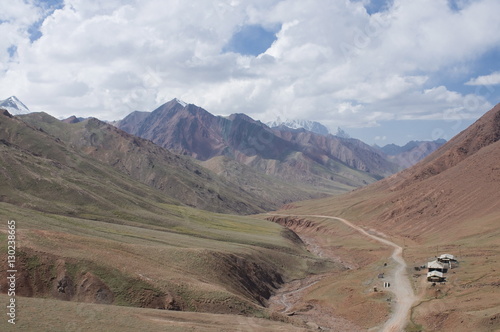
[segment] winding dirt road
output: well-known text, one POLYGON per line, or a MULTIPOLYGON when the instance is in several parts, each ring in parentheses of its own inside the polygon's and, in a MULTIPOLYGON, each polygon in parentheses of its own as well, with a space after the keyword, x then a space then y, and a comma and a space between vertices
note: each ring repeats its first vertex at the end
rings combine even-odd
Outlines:
MULTIPOLYGON (((404 327, 407 325, 410 311, 413 305, 418 299, 414 293, 409 280, 406 275, 406 269, 407 265, 402 256, 403 249, 398 245, 382 237, 384 235, 375 235, 352 223, 342 218, 322 215, 293 215, 297 217, 311 217, 331 219, 340 221, 350 227, 362 234, 386 245, 393 247, 394 250, 391 256, 397 264, 396 268, 393 272, 393 280, 391 290, 394 294, 396 298, 395 309, 389 320, 383 325, 380 331, 387 332, 397 332, 404 331, 404 327)), ((284 216, 288 216, 290 215, 272 214, 270 215, 284 216)))

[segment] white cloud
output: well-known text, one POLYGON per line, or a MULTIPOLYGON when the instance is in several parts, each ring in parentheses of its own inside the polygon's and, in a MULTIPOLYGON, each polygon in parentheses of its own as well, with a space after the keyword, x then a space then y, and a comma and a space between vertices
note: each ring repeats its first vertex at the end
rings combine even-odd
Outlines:
MULTIPOLYGON (((149 110, 175 97, 197 104, 216 114, 242 112, 266 121, 277 116, 309 118, 338 126, 374 126, 381 121, 403 119, 432 119, 452 116, 475 117, 491 106, 486 97, 456 92, 435 81, 440 72, 449 68, 464 68, 461 73, 482 54, 500 45, 500 23, 495 16, 500 10, 500 1, 484 0, 460 2, 459 11, 450 9, 447 0, 396 1, 388 10, 369 16, 360 1, 302 1, 298 0, 208 1, 164 1, 156 0, 100 1, 66 0, 65 7, 48 16, 41 27, 42 37, 31 44, 27 28, 44 15, 37 6, 21 1, 12 1, 1 17, 10 17, 9 22, 0 24, 0 32, 9 38, 0 41, 0 89, 6 96, 16 95, 34 111, 45 110, 57 116, 95 116, 108 120, 117 119, 136 109, 149 110), (257 58, 221 52, 233 33, 245 24, 259 24, 263 26, 282 26, 273 45, 257 58), (11 58, 6 50, 12 45, 17 45, 17 58, 11 58)), ((480 77, 468 82, 484 80, 480 77)))
POLYGON ((29 27, 41 18, 42 10, 27 2, 19 0, 18 0, 0 2, 0 36, 3 36, 0 39, 0 73, 4 70, 8 69, 8 63, 15 60, 11 59, 8 50, 13 46, 18 47, 29 39, 29 35, 28 31, 29 27))
POLYGON ((479 86, 483 86, 496 85, 500 84, 500 71, 496 71, 489 75, 481 76, 472 79, 465 83, 466 85, 479 86))

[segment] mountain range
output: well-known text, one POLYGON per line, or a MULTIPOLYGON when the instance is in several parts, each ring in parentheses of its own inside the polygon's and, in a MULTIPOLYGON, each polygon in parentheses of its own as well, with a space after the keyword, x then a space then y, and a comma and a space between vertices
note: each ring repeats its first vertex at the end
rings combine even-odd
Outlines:
POLYGON ((223 156, 250 167, 258 172, 295 184, 327 193, 338 193, 373 182, 398 170, 399 166, 388 160, 382 152, 358 140, 314 133, 303 128, 295 129, 283 126, 272 128, 243 114, 233 114, 227 117, 215 116, 200 107, 190 104, 184 104, 175 99, 150 112, 134 112, 115 124, 117 127, 129 133, 152 141, 158 145, 177 153, 190 156, 203 162, 208 167, 218 168, 221 173, 223 167, 215 161, 206 162, 214 158, 223 156))
MULTIPOLYGON (((194 158, 201 162, 199 173, 203 170, 214 173, 218 187, 231 187, 242 192, 230 197, 245 197, 245 208, 241 208, 239 213, 252 213, 275 208, 293 201, 320 197, 327 194, 338 194, 373 182, 391 174, 421 158, 439 145, 421 141, 410 150, 404 149, 397 155, 387 155, 384 150, 369 146, 358 140, 350 138, 346 135, 338 136, 315 133, 299 126, 310 126, 327 129, 320 124, 310 121, 295 122, 296 129, 283 125, 272 128, 243 114, 234 114, 227 117, 215 116, 200 107, 174 99, 152 112, 134 112, 114 125, 132 135, 144 138, 165 149, 163 154, 172 152, 194 158), (247 177, 254 180, 245 181, 247 177)), ((81 129, 90 128, 92 123, 100 129, 110 132, 112 128, 99 120, 72 117, 59 121, 46 114, 38 114, 24 116, 24 121, 40 128, 52 135, 75 146, 86 144, 90 146, 97 143, 89 138, 105 136, 111 141, 107 147, 112 152, 114 144, 124 145, 115 141, 115 137, 126 138, 117 131, 109 137, 104 134, 91 135, 81 129)), ((158 188, 173 188, 165 185, 165 178, 157 168, 153 176, 141 166, 132 171, 130 155, 123 152, 106 153, 107 162, 129 174, 133 174, 145 184, 158 188)), ((206 198, 197 200, 214 211, 236 212, 238 204, 213 204, 213 194, 205 194, 206 198)), ((13 96, 2 102, 20 115, 30 111, 20 100, 13 96)), ((187 190, 182 198, 187 204, 200 208, 200 204, 196 204, 187 199, 194 197, 187 190)), ((152 157, 139 155, 136 160, 152 157)), ((181 169, 196 167, 192 166, 177 166, 181 169)), ((145 151, 139 148, 141 155, 145 151)))
MULTIPOLYGON (((272 121, 266 122, 266 125, 273 129, 278 128, 286 130, 286 128, 293 129, 305 129, 306 131, 310 131, 314 133, 326 136, 330 134, 330 130, 322 124, 316 121, 300 119, 288 119, 282 120, 279 116, 276 120, 272 121)), ((351 138, 349 134, 344 130, 338 126, 337 131, 334 135, 340 138, 351 138)))
MULTIPOLYGON (((500 103, 465 130, 443 145, 436 151, 415 165, 375 183, 342 196, 346 200, 361 200, 367 196, 374 196, 365 204, 358 205, 358 212, 369 213, 371 217, 364 220, 369 224, 377 224, 378 228, 389 233, 399 232, 417 240, 430 235, 436 230, 445 231, 452 225, 456 226, 474 216, 485 216, 500 209, 500 201, 495 193, 498 187, 500 169, 497 165, 499 160, 500 146, 500 103)), ((323 201, 328 206, 330 198, 323 201)))

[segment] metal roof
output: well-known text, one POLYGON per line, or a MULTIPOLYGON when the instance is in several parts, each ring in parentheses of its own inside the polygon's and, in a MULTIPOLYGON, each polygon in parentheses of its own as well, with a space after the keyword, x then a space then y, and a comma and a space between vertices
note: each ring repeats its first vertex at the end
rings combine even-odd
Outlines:
POLYGON ((450 254, 443 254, 438 258, 440 259, 455 260, 455 256, 450 254))
POLYGON ((427 267, 430 268, 440 269, 444 269, 444 265, 436 260, 435 261, 429 262, 428 261, 427 267))

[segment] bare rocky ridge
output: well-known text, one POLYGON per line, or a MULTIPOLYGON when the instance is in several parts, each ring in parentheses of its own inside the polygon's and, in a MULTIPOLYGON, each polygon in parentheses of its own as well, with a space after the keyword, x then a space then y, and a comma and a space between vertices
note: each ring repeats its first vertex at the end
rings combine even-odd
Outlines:
POLYGON ((65 119, 61 120, 62 122, 72 124, 80 122, 86 120, 83 118, 79 118, 73 115, 74 116, 71 116, 65 119))

